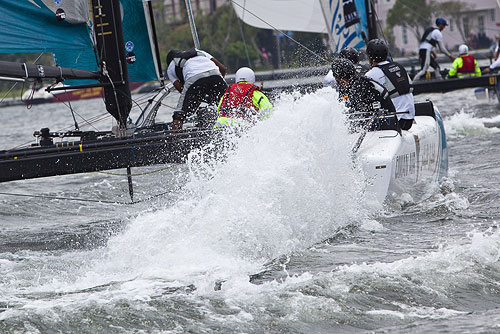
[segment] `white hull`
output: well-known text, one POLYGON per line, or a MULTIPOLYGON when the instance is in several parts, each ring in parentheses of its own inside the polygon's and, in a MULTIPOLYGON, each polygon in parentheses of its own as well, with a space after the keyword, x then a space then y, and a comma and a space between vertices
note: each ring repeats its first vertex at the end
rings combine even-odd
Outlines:
POLYGON ((435 108, 436 118, 429 116, 416 116, 414 124, 410 130, 399 133, 395 130, 385 130, 368 132, 357 153, 358 158, 368 181, 367 190, 368 196, 381 204, 389 197, 397 198, 403 194, 409 194, 415 202, 424 199, 428 194, 429 187, 435 185, 442 177, 447 175, 448 160, 445 134, 441 118, 438 112, 435 108))

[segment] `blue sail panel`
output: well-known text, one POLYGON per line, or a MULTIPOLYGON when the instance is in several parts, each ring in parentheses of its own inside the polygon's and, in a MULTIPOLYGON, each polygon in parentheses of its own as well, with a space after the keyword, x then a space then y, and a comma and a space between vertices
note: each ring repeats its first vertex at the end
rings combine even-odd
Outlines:
POLYGON ((336 53, 347 47, 352 47, 358 49, 364 46, 365 44, 362 38, 361 31, 367 32, 367 22, 365 0, 321 0, 326 20, 327 20, 328 33, 332 41, 331 43, 332 51, 336 53))
MULTIPOLYGON (((2 31, 2 43, 0 43, 0 53, 28 53, 49 52, 54 54, 55 64, 59 66, 94 71, 98 71, 98 61, 94 52, 90 29, 93 27, 89 15, 89 0, 0 0, 0 31, 2 31)), ((130 82, 158 80, 153 58, 143 4, 143 0, 120 0, 123 23, 123 29, 130 82)), ((78 84, 73 81, 66 84, 78 84)))
MULTIPOLYGON (((59 14, 52 10, 41 0, 2 0, 0 3, 0 31, 2 31, 2 41, 0 44, 0 53, 7 53, 53 52, 57 50, 61 51, 68 50, 79 50, 92 49, 92 43, 90 39, 86 23, 83 18, 77 19, 65 19, 66 13, 61 6, 59 14)), ((61 2, 61 0, 55 0, 51 2, 61 2)))
POLYGON ((129 78, 130 82, 151 81, 158 80, 154 63, 145 15, 145 11, 142 0, 121 0, 121 4, 123 8, 123 12, 127 13, 124 17, 122 22, 123 26, 125 46, 125 50, 128 66, 129 78))

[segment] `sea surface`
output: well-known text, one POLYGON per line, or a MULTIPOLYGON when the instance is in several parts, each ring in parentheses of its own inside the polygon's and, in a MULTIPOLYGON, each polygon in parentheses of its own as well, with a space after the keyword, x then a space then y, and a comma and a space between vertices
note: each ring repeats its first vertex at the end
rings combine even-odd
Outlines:
MULTIPOLYGON (((449 174, 424 201, 415 203, 404 196, 383 206, 370 205, 363 196, 365 179, 350 157, 350 148, 356 139, 346 131, 333 90, 327 87, 311 94, 282 94, 275 102, 274 113, 243 136, 227 139, 236 145, 222 161, 211 159, 205 151, 194 152, 186 164, 163 165, 132 169, 137 204, 130 205, 125 170, 0 183, 0 333, 500 333, 500 129, 484 125, 500 121, 500 106, 497 100, 476 100, 473 89, 415 97, 418 102, 430 98, 443 114, 449 147, 449 174)), ((52 131, 71 128, 74 122, 69 108, 62 104, 32 105, 0 108, 0 149, 7 149, 33 141, 32 131, 48 126, 52 131)), ((105 114, 101 99, 71 103, 81 129, 90 129, 91 120, 105 114)), ((160 117, 169 122, 173 97, 160 112, 160 117)), ((94 128, 107 131, 114 125, 108 117, 94 128)))

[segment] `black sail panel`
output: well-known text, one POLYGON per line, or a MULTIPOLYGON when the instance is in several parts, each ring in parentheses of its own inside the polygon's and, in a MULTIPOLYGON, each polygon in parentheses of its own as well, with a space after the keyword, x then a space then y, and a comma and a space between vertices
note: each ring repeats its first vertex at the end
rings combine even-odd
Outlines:
POLYGON ((104 88, 104 97, 107 111, 118 121, 121 128, 125 128, 127 119, 132 105, 127 64, 125 57, 125 50, 121 17, 120 4, 119 0, 92 0, 92 9, 94 26, 97 44, 97 51, 103 74, 101 81, 104 83, 108 82, 113 84, 104 88))

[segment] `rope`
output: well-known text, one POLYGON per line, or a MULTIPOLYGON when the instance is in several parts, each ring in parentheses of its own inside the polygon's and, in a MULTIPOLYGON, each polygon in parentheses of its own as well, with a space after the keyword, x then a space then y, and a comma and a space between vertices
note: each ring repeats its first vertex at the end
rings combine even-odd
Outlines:
POLYGON ((66 200, 70 201, 89 202, 107 204, 130 205, 136 204, 148 201, 161 196, 165 195, 174 191, 179 190, 177 189, 172 190, 157 194, 140 200, 129 202, 110 201, 104 200, 87 199, 83 198, 67 197, 56 196, 44 195, 26 194, 12 193, 0 192, 0 195, 37 198, 49 199, 66 200))
POLYGON ((265 21, 239 4, 232 0, 230 1, 235 5, 239 7, 244 11, 242 12, 247 12, 256 18, 272 28, 274 30, 281 33, 282 34, 287 38, 291 40, 297 44, 298 45, 305 49, 313 55, 320 59, 324 61, 328 60, 308 48, 304 45, 296 40, 290 36, 289 36, 284 32, 282 30, 278 29, 269 23, 265 21))
POLYGON ((23 197, 41 198, 48 199, 69 200, 85 202, 94 202, 98 203, 115 204, 132 204, 134 203, 118 202, 115 201, 97 200, 80 198, 66 197, 55 196, 43 195, 23 194, 13 193, 0 192, 0 195, 5 195, 23 197))

